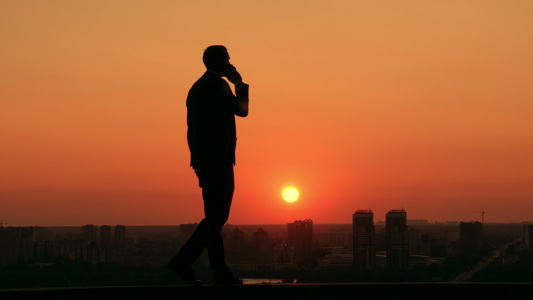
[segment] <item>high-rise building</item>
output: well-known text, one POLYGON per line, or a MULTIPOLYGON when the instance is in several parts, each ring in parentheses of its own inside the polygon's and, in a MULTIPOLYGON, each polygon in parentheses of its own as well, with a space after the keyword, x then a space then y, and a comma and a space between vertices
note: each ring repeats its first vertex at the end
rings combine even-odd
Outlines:
POLYGON ((228 235, 226 240, 229 246, 229 248, 236 249, 241 249, 245 247, 245 233, 239 229, 235 227, 228 235))
POLYGON ((107 225, 102 225, 100 228, 100 242, 103 247, 108 247, 111 245, 112 239, 112 233, 111 226, 107 225))
POLYGON ((482 240, 483 234, 482 223, 478 222, 460 222, 460 243, 461 253, 468 256, 473 255, 477 255, 480 253, 482 245, 482 240))
POLYGON ((125 242, 125 226, 123 225, 116 225, 114 228, 114 240, 115 244, 119 245, 123 245, 125 242))
POLYGON ((409 238, 406 214, 406 210, 400 209, 402 210, 390 210, 386 215, 386 240, 387 262, 387 268, 391 270, 400 270, 408 268, 409 246, 409 238))
POLYGON ((82 226, 82 239, 88 242, 96 242, 98 234, 97 233, 97 226, 89 224, 82 226))
POLYGON ((10 264, 12 263, 16 263, 18 259, 18 234, 16 230, 12 228, 0 228, 0 265, 10 264))
POLYGON ((527 225, 524 225, 524 242, 526 249, 531 250, 529 251, 533 250, 533 225, 529 224, 525 224, 527 225))
POLYGON ((313 224, 311 219, 307 219, 305 220, 297 220, 292 223, 288 223, 287 237, 287 241, 288 245, 294 247, 294 258, 297 263, 308 262, 312 258, 313 250, 313 230, 312 232, 313 224))
POLYGON ((269 243, 268 237, 268 233, 261 228, 259 228, 253 235, 254 246, 261 247, 264 245, 269 243))
POLYGON ((353 215, 353 264, 356 269, 370 269, 375 267, 375 257, 376 253, 375 244, 375 227, 373 217, 373 212, 370 210, 358 210, 353 215))
POLYGON ((254 254, 254 261, 258 267, 263 268, 270 267, 274 261, 273 254, 273 246, 268 237, 268 233, 261 228, 260 228, 253 234, 252 251, 254 254))

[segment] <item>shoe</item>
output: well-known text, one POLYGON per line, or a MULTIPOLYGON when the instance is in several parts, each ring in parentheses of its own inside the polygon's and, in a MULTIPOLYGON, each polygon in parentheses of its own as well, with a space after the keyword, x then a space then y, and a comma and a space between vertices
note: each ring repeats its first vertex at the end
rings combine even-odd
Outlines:
POLYGON ((171 261, 168 265, 169 268, 179 276, 186 282, 190 284, 198 286, 202 284, 202 282, 201 281, 196 279, 195 275, 190 265, 186 264, 182 264, 171 261))
POLYGON ((231 272, 227 271, 225 272, 215 272, 214 275, 214 279, 213 284, 218 285, 242 285, 243 281, 240 279, 234 276, 231 272))

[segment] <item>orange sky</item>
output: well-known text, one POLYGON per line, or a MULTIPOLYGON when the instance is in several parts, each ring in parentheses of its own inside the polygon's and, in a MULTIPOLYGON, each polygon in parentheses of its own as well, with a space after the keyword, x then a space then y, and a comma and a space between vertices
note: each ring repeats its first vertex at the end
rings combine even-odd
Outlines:
POLYGON ((533 2, 528 0, 438 1, 357 1, 73 1, 0 1, 0 221, 13 225, 71 225, 96 224, 161 225, 197 222, 202 218, 201 193, 188 161, 185 97, 192 83, 204 72, 200 54, 210 44, 225 44, 245 81, 250 84, 250 116, 238 120, 238 137, 235 196, 229 222, 235 224, 286 223, 310 217, 316 223, 350 223, 354 210, 372 208, 377 220, 382 220, 389 209, 405 208, 410 219, 480 221, 480 210, 486 211, 485 221, 519 222, 533 219, 533 86, 533 2), (283 203, 280 191, 289 184, 300 189, 300 200, 291 204, 283 203))

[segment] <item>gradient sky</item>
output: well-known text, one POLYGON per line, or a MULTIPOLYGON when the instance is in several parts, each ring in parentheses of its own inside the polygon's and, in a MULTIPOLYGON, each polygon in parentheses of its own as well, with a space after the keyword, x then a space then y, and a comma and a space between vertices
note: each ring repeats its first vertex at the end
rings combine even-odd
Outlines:
POLYGON ((201 59, 202 51, 211 44, 226 44, 233 63, 250 86, 250 116, 237 120, 238 136, 235 195, 229 224, 286 223, 310 217, 316 223, 350 223, 354 210, 372 208, 376 220, 384 220, 387 210, 405 208, 409 219, 480 221, 484 209, 486 222, 519 222, 533 219, 533 0, 430 1, 426 0, 264 1, 133 1, 127 0, 83 1, 0 1, 0 221, 13 226, 81 225, 85 224, 168 225, 200 221, 203 216, 200 187, 190 166, 186 137, 186 96, 190 86, 205 72, 201 59), (300 199, 292 204, 283 202, 280 191, 289 184, 300 189, 300 199))

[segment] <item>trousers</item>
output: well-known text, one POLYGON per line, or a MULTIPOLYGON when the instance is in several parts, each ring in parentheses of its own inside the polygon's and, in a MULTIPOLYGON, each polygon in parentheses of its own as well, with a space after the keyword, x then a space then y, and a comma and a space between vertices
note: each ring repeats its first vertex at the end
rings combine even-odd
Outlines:
POLYGON ((228 219, 234 191, 234 174, 233 163, 228 164, 211 164, 193 167, 199 180, 199 184, 202 189, 202 195, 204 206, 204 217, 199 224, 187 242, 181 248, 173 260, 188 264, 193 264, 207 247, 211 268, 216 271, 223 271, 228 269, 225 261, 223 240, 222 237, 222 228, 228 219))

